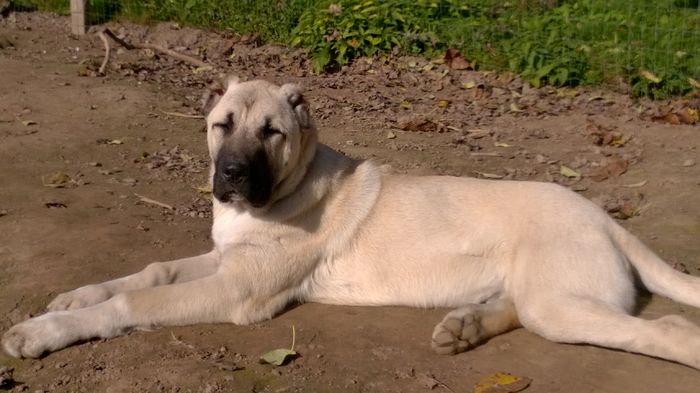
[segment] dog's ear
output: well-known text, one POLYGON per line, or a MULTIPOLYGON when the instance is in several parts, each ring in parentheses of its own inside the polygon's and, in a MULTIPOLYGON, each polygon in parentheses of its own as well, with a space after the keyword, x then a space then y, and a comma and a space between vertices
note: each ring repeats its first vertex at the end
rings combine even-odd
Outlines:
POLYGON ((221 80, 211 84, 202 99, 202 112, 206 117, 216 105, 229 87, 239 83, 240 79, 236 76, 230 75, 221 78, 221 80))
POLYGON ((312 127, 308 104, 304 98, 302 88, 295 84, 285 84, 280 87, 280 91, 294 110, 301 128, 308 128, 312 127))

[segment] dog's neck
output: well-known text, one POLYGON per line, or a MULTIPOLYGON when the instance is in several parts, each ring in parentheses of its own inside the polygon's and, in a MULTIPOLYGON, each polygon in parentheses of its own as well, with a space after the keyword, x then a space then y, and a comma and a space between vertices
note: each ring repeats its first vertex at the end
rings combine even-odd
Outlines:
POLYGON ((315 149, 309 149, 313 154, 306 167, 299 179, 294 185, 289 192, 270 205, 269 209, 265 212, 265 216, 278 221, 287 221, 305 212, 320 202, 330 194, 338 183, 346 176, 350 174, 360 162, 349 158, 342 155, 323 144, 317 144, 315 149))

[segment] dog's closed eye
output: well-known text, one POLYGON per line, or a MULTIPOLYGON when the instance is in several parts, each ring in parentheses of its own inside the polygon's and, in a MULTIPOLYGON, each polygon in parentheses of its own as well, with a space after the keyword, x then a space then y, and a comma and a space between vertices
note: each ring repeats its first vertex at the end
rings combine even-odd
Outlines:
POLYGON ((233 131, 233 114, 232 112, 227 114, 225 122, 217 122, 212 124, 213 129, 214 128, 219 128, 223 130, 227 134, 233 131))
POLYGON ((263 139, 268 139, 276 135, 280 135, 284 136, 284 134, 278 129, 270 125, 269 121, 267 121, 265 125, 261 128, 260 133, 260 137, 263 139))

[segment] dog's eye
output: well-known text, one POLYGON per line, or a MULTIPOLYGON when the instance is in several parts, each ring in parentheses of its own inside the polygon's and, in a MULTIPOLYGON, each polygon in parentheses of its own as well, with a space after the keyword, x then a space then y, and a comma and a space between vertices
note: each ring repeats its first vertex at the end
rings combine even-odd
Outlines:
POLYGON ((265 125, 262 129, 261 131, 261 135, 263 139, 267 139, 275 135, 282 135, 282 132, 275 128, 269 125, 265 125))
POLYGON ((229 113, 226 118, 226 122, 220 122, 214 123, 213 122, 212 127, 221 129, 226 133, 230 133, 233 129, 233 113, 229 113))

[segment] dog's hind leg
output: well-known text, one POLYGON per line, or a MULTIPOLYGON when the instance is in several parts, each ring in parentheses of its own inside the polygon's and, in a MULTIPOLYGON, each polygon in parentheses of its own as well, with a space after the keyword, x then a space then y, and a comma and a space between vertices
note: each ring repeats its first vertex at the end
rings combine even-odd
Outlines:
POLYGON ((180 259, 167 262, 158 262, 152 263, 139 272, 117 279, 98 284, 87 285, 65 293, 59 294, 47 307, 47 311, 56 311, 77 309, 87 307, 104 301, 119 293, 169 284, 185 282, 213 274, 217 271, 219 260, 218 254, 213 251, 208 253, 193 257, 180 259))
POLYGON ((473 304, 451 311, 443 319, 434 329, 431 345, 434 351, 440 354, 454 354, 466 351, 494 336, 503 333, 521 326, 513 302, 509 299, 499 299, 491 302, 480 304, 473 304))
POLYGON ((516 304, 518 314, 523 327, 552 341, 566 343, 581 343, 590 344, 653 356, 678 362, 700 370, 700 328, 682 317, 675 315, 668 315, 655 320, 647 320, 628 315, 621 309, 595 299, 568 295, 545 300, 540 297, 530 298, 516 304))

